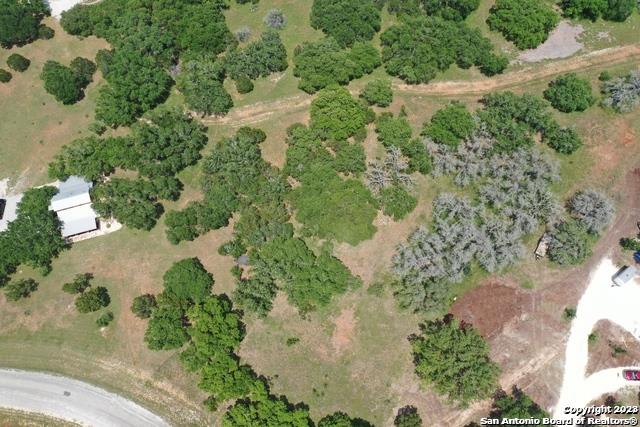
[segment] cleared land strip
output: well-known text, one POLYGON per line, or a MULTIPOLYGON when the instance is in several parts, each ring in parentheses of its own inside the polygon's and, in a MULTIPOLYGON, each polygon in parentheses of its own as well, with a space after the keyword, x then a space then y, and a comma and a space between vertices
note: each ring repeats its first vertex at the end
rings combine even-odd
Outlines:
POLYGON ((73 421, 83 425, 98 427, 109 427, 113 426, 126 427, 160 427, 169 425, 161 418, 135 403, 122 397, 86 383, 65 377, 41 373, 16 370, 0 369, 0 406, 30 412, 39 413, 62 419, 73 421))
MULTIPOLYGON (((540 80, 563 73, 597 67, 609 66, 636 61, 640 61, 640 44, 633 44, 615 48, 609 48, 562 60, 553 61, 545 65, 525 68, 489 78, 467 81, 451 81, 437 82, 420 85, 411 85, 400 83, 394 83, 394 90, 399 93, 448 96, 465 95, 478 95, 499 90, 503 90, 529 82, 540 80)), ((292 112, 309 106, 313 97, 306 94, 301 94, 269 102, 263 102, 235 108, 227 115, 223 117, 208 117, 203 120, 205 124, 230 124, 236 127, 249 125, 267 120, 275 114, 292 112)))

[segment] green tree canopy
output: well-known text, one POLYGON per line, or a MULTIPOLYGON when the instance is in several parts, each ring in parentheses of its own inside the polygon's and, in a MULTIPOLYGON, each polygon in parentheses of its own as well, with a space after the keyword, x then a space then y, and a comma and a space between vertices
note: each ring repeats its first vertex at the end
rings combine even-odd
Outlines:
POLYGON ((538 46, 547 40, 549 33, 555 28, 559 21, 559 16, 550 6, 543 2, 536 0, 497 0, 496 4, 491 8, 487 23, 492 30, 501 32, 507 40, 512 41, 520 49, 532 49, 538 46))
POLYGON ((419 415, 416 407, 412 406, 406 406, 399 409, 394 420, 394 427, 422 427, 423 424, 420 415, 419 415))
POLYGON ((558 110, 566 113, 585 110, 595 103, 595 98, 593 94, 590 82, 587 80, 579 78, 575 73, 570 73, 559 77, 549 83, 549 87, 544 92, 544 98, 551 102, 552 106, 558 110))
POLYGON ((316 42, 307 42, 295 50, 293 61, 295 66, 294 75, 301 78, 298 87, 308 93, 313 93, 325 87, 335 84, 343 85, 354 79, 370 73, 381 64, 379 52, 370 42, 356 42, 352 49, 342 49, 333 37, 327 37, 316 42))
POLYGON ((588 232, 587 226, 578 220, 571 219, 560 224, 552 231, 552 239, 549 245, 548 254, 551 261, 561 265, 576 265, 581 263, 589 257, 592 252, 591 248, 592 242, 588 232))
POLYGON ((27 1, 17 0, 0 0, 0 46, 8 50, 15 45, 23 45, 39 38, 39 32, 42 19, 50 14, 50 10, 45 1, 41 0, 31 0, 27 1))
POLYGON ((363 131, 365 126, 370 119, 370 116, 366 107, 362 105, 359 101, 353 98, 347 89, 335 85, 321 90, 312 103, 311 108, 311 127, 318 132, 319 136, 324 139, 334 139, 339 140, 346 139, 363 131))
POLYGON ((5 286, 4 291, 7 301, 17 301, 24 298, 28 298, 31 294, 37 290, 38 284, 35 280, 31 279, 23 279, 13 282, 12 282, 5 286))
POLYGON ((391 86, 391 81, 388 79, 376 79, 367 83, 360 95, 369 105, 376 105, 380 107, 386 107, 390 105, 393 99, 393 92, 391 86))
POLYGON ((595 21, 601 17, 607 20, 622 22, 626 20, 632 13, 636 5, 636 0, 562 0, 561 5, 566 16, 574 18, 583 18, 595 21))
POLYGON ((12 53, 7 59, 7 65, 13 70, 19 72, 23 72, 29 68, 31 61, 25 57, 16 53, 12 53))
POLYGON ((97 213, 106 218, 114 217, 121 223, 131 228, 149 230, 154 227, 163 210, 162 205, 157 202, 156 190, 151 182, 140 179, 134 180, 123 178, 114 178, 109 181, 95 186, 91 191, 93 203, 93 207, 97 213))
POLYGON ((203 301, 206 297, 210 295, 211 289, 214 283, 213 277, 204 267, 201 263, 198 258, 189 258, 174 263, 170 269, 165 273, 163 277, 165 292, 167 296, 183 304, 183 302, 196 303, 203 301))
POLYGON ((435 142, 448 145, 455 147, 465 138, 469 137, 476 128, 476 123, 472 115, 462 103, 455 101, 445 107, 437 111, 432 117, 429 124, 425 124, 423 134, 429 136, 435 142))
POLYGON ((373 0, 314 0, 311 12, 311 24, 313 28, 319 29, 335 39, 342 47, 352 46, 354 42, 371 40, 374 35, 380 30, 380 12, 375 6, 373 0))
POLYGON ((382 52, 382 59, 389 74, 398 77, 411 84, 427 83, 455 63, 462 68, 468 68, 473 65, 478 66, 483 73, 494 74, 501 72, 506 66, 508 62, 502 57, 492 53, 493 47, 490 41, 481 35, 478 29, 471 29, 463 22, 457 22, 444 20, 438 17, 414 16, 403 16, 398 24, 392 26, 383 32, 381 36, 382 52))
POLYGON ((136 297, 134 299, 131 306, 131 310, 138 318, 145 319, 149 318, 152 314, 154 310, 157 306, 157 302, 155 296, 151 294, 144 294, 136 297))
POLYGON ((378 206, 370 191, 361 181, 353 179, 344 180, 333 170, 325 166, 319 166, 313 168, 301 178, 302 185, 291 192, 291 201, 296 213, 296 219, 302 223, 309 232, 322 238, 329 238, 355 245, 362 241, 370 239, 374 234, 377 228, 372 224, 377 214, 378 206))
POLYGON ((477 9, 480 3, 480 0, 421 0, 423 5, 424 11, 429 15, 436 15, 448 20, 461 21, 465 19, 470 13, 477 9))
POLYGON ((51 198, 58 191, 52 187, 42 187, 26 191, 17 207, 17 218, 9 224, 7 230, 0 234, 0 286, 7 282, 10 275, 14 273, 19 265, 24 264, 41 270, 43 274, 49 273, 51 262, 66 246, 60 232, 61 225, 55 213, 49 210, 51 198))
POLYGON ((218 114, 226 114, 233 106, 233 100, 221 83, 225 75, 225 71, 221 63, 212 59, 203 58, 189 61, 184 64, 183 70, 177 79, 179 89, 185 97, 185 101, 188 107, 203 115, 218 114))
POLYGON ((518 388, 514 386, 510 395, 500 389, 495 395, 492 409, 489 415, 492 418, 501 419, 536 419, 541 420, 544 418, 549 418, 549 414, 534 402, 531 398, 518 388))
POLYGON ((82 273, 75 276, 72 282, 70 282, 63 284, 62 290, 67 293, 72 294, 77 294, 82 293, 91 286, 91 280, 93 279, 93 275, 90 273, 82 273))
POLYGON ((411 338, 416 373, 426 384, 434 387, 439 393, 446 394, 449 400, 467 403, 490 396, 496 389, 499 370, 498 366, 490 360, 488 345, 475 329, 468 325, 462 324, 450 315, 441 320, 431 321, 422 326, 421 334, 411 338))
POLYGON ((40 76, 44 83, 45 90, 50 94, 54 96, 56 100, 66 105, 76 103, 84 97, 84 83, 81 77, 73 70, 55 61, 49 61, 45 62, 40 76))
POLYGON ((111 301, 108 291, 105 287, 97 287, 95 288, 91 288, 80 294, 75 301, 75 306, 80 313, 86 313, 98 311, 98 310, 109 305, 111 301))
POLYGON ((189 336, 186 329, 187 325, 187 321, 184 309, 177 305, 169 298, 161 294, 157 300, 157 307, 152 314, 145 332, 144 339, 149 349, 154 350, 167 350, 179 348, 189 340, 189 336))

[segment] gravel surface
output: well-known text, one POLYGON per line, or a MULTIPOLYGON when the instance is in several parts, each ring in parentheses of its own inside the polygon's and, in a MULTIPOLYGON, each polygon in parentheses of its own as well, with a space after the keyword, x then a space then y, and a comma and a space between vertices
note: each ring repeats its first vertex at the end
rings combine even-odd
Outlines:
POLYGON ((80 381, 61 376, 42 373, 4 369, 0 369, 0 406, 30 412, 39 413, 93 427, 159 427, 170 426, 163 419, 135 403, 110 392, 80 381))
POLYGON ((572 416, 564 414, 564 408, 569 407, 578 408, 586 406, 604 394, 612 393, 622 388, 632 386, 638 387, 637 383, 626 381, 621 375, 623 368, 604 369, 585 378, 589 354, 588 349, 588 337, 598 320, 606 319, 618 325, 633 334, 636 339, 640 339, 640 311, 637 304, 640 299, 640 287, 635 280, 619 287, 612 285, 612 276, 619 270, 609 258, 605 258, 591 275, 588 287, 581 298, 577 307, 577 316, 572 322, 570 334, 567 342, 563 381, 559 400, 554 410, 554 417, 558 419, 576 419, 572 416))
POLYGON ((523 52, 519 55, 518 59, 524 62, 537 62, 549 59, 565 58, 571 56, 579 51, 584 46, 577 39, 585 29, 580 25, 572 25, 566 21, 562 21, 558 25, 550 34, 548 39, 542 44, 535 49, 527 50, 523 52))

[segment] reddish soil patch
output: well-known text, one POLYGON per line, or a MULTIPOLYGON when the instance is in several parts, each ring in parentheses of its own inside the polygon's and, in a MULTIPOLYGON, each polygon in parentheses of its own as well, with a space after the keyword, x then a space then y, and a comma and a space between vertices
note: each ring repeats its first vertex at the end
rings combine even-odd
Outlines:
POLYGON ((485 337, 490 339, 500 333, 508 322, 521 316, 524 311, 531 303, 531 295, 515 287, 511 284, 493 279, 466 293, 455 302, 451 311, 457 318, 471 324, 485 337))
POLYGON ((336 353, 341 354, 350 344, 355 334, 356 322, 355 313, 353 308, 344 309, 335 320, 335 328, 331 340, 336 353))
POLYGON ((626 366, 632 366, 640 363, 640 343, 628 332, 616 325, 608 321, 604 320, 597 323, 593 331, 598 340, 594 343, 590 344, 589 355, 589 362, 587 368, 587 375, 605 369, 626 366), (616 346, 626 351, 614 356, 613 346, 616 346))

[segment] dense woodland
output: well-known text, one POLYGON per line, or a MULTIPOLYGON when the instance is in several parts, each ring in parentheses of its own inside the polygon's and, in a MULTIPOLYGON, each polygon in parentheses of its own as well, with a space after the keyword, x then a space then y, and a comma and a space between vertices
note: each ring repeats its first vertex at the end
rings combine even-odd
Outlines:
MULTIPOLYGON (((60 23, 66 32, 79 37, 98 36, 111 44, 91 59, 77 57, 68 64, 47 60, 39 76, 47 93, 64 105, 81 102, 97 71, 105 78, 98 90, 93 135, 68 142, 49 165, 49 177, 62 180, 77 174, 95 183, 91 193, 95 212, 135 229, 151 231, 163 217, 168 241, 177 245, 233 224, 233 238, 214 250, 237 261, 232 270, 237 285, 229 296, 215 293, 214 278, 196 257, 178 261, 164 274, 161 293, 139 295, 130 306, 135 316, 148 320, 144 341, 152 351, 178 351, 183 368, 199 377, 198 387, 211 396, 203 403, 211 410, 223 409, 222 426, 312 426, 308 407, 273 394, 269 382, 238 357, 238 350, 246 334, 245 323, 268 316, 280 291, 303 318, 363 284, 333 252, 334 244, 358 245, 376 235, 375 220, 381 213, 393 221, 403 221, 418 205, 416 182, 423 175, 452 180, 457 190, 436 196, 430 216, 396 251, 389 280, 399 307, 418 313, 423 321, 419 334, 409 337, 417 378, 456 405, 493 397, 492 417, 540 417, 547 414, 517 388, 510 395, 498 389, 499 367, 489 359, 489 346, 474 328, 447 315, 453 296, 452 287, 478 269, 493 273, 513 266, 525 253, 525 239, 545 231, 550 234, 549 259, 557 265, 580 264, 590 256, 592 246, 614 217, 613 203, 604 193, 587 187, 563 200, 551 189, 560 179, 557 156, 570 156, 583 146, 579 132, 558 122, 555 114, 581 112, 594 107, 599 99, 589 81, 575 74, 562 75, 551 81, 542 96, 504 92, 485 95, 475 110, 456 100, 437 110, 419 130, 413 128, 403 108, 398 115, 386 110, 394 100, 392 77, 396 83, 427 84, 454 65, 464 70, 474 66, 487 77, 506 71, 509 59, 465 19, 479 7, 480 0, 315 0, 309 13, 311 26, 323 33, 317 41, 300 43, 289 58, 279 30, 287 27, 287 17, 276 8, 264 17, 265 31, 253 39, 247 27, 231 33, 223 13, 234 4, 224 0, 105 0, 93 5, 78 5, 63 13, 60 23), (262 158, 261 146, 268 136, 258 128, 240 127, 231 135, 210 141, 199 117, 226 114, 233 108, 235 95, 226 90, 232 80, 238 95, 252 92, 255 81, 290 68, 300 90, 313 95, 308 124, 297 123, 286 129, 284 166, 277 168, 262 158), (183 185, 178 177, 185 168, 198 164, 202 197, 182 209, 166 212, 162 202, 179 200, 183 185), (363 144, 370 126, 385 154, 368 163, 363 144), (344 86, 381 68, 389 76, 368 80, 357 98, 344 86), (383 8, 394 15, 394 23, 382 30, 383 8), (180 101, 164 105, 172 90, 180 91, 180 101)), ((18 217, 0 237, 0 283, 9 302, 27 298, 39 288, 35 279, 10 280, 22 264, 49 272, 52 260, 67 247, 59 232, 61 224, 47 206, 56 189, 46 187, 27 191, 18 208, 18 217)), ((487 25, 522 50, 543 44, 562 16, 545 2, 498 0, 491 9, 487 25)), ((0 46, 9 48, 54 36, 41 22, 50 12, 42 1, 0 0, 0 46)), ((601 107, 627 113, 640 105, 640 74, 635 70, 627 75, 601 77, 601 107)), ((564 0, 560 4, 564 17, 624 21, 635 7, 635 0, 564 0)), ((80 273, 61 290, 73 295, 79 313, 93 313, 109 306, 111 298, 106 288, 92 285, 90 274, 80 273)), ((318 427, 371 425, 366 421, 339 411, 319 419, 318 427)), ((423 424, 414 407, 400 408, 393 424, 406 427, 423 424)), ((6 64, 17 74, 29 69, 30 59, 12 54, 6 64)), ((105 328, 113 319, 113 312, 103 311, 96 324, 105 328)), ((0 68, 0 82, 9 82, 13 74, 0 68)), ((637 239, 624 240, 623 247, 640 248, 637 239)))

